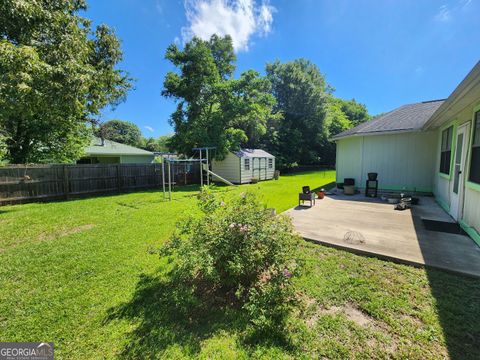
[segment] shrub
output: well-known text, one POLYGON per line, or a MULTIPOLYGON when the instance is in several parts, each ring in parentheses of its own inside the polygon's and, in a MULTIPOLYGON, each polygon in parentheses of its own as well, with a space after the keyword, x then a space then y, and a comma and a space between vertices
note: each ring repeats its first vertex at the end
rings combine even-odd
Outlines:
POLYGON ((206 189, 200 193, 198 203, 202 215, 187 219, 178 224, 178 230, 159 252, 173 261, 175 270, 181 281, 190 283, 200 295, 219 298, 231 306, 237 306, 241 308, 256 327, 264 329, 280 326, 291 308, 295 300, 294 278, 298 276, 301 268, 301 261, 297 259, 299 238, 295 235, 289 218, 281 215, 274 217, 271 212, 261 205, 255 195, 250 193, 235 196, 226 202, 206 189))

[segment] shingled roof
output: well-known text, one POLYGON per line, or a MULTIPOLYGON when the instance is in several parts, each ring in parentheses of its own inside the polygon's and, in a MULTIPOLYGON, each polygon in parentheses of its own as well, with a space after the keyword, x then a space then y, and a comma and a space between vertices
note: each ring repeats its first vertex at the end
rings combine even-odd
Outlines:
POLYGON ((437 109, 446 99, 427 101, 417 103, 404 105, 398 108, 359 125, 336 135, 332 137, 332 140, 353 136, 362 136, 399 132, 420 131, 425 124, 437 109))
POLYGON ((101 138, 96 137, 92 137, 90 145, 85 148, 85 153, 88 155, 102 155, 106 156, 119 155, 155 155, 151 152, 131 146, 123 144, 113 141, 105 139, 102 144, 101 138))
POLYGON ((239 157, 243 158, 244 157, 274 157, 274 156, 263 150, 259 149, 241 149, 238 151, 232 152, 239 157))

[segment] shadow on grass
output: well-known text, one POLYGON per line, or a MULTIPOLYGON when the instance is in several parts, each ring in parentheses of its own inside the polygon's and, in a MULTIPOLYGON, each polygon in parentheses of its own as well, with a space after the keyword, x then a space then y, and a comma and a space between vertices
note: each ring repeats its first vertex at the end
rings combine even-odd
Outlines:
MULTIPOLYGON (((427 275, 432 295, 435 299, 436 305, 436 310, 443 332, 450 359, 455 360, 479 359, 480 353, 480 279, 450 272, 426 266, 425 270, 427 275)), ((414 224, 422 254, 427 265, 439 254, 434 253, 428 243, 429 239, 425 237, 426 230, 419 216, 411 216, 414 224)), ((461 253, 452 253, 448 247, 443 246, 439 243, 436 249, 451 257, 466 255, 461 253)), ((460 240, 455 238, 456 234, 452 239, 452 243, 460 240)), ((474 241, 465 237, 465 241, 474 241)))
POLYGON ((154 276, 141 275, 134 294, 131 300, 109 310, 103 324, 118 320, 126 320, 136 327, 127 336, 126 345, 118 356, 120 358, 158 358, 164 356, 164 352, 173 349, 180 350, 190 356, 195 356, 200 353, 203 341, 219 333, 240 334, 241 340, 245 346, 253 346, 260 342, 264 345, 284 346, 287 350, 288 344, 284 339, 274 334, 256 333, 248 330, 248 321, 240 310, 212 294, 200 297, 193 290, 192 284, 182 282, 170 273, 159 273, 154 276))
POLYGON ((445 272, 427 267, 426 270, 432 294, 436 301, 436 308, 443 331, 446 344, 450 359, 456 360, 480 359, 480 280, 445 272))

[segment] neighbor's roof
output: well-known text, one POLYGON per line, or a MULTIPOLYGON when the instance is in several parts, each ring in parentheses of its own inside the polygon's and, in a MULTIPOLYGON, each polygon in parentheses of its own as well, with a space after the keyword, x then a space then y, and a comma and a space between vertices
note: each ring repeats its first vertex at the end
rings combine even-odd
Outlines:
POLYGON ((101 139, 97 137, 93 137, 90 145, 86 147, 85 151, 87 155, 142 155, 146 156, 147 155, 153 156, 155 155, 151 152, 131 146, 119 143, 109 140, 104 139, 104 145, 101 144, 101 139))
POLYGON ((259 149, 241 149, 238 151, 234 151, 233 153, 239 157, 274 157, 274 156, 267 152, 263 150, 259 149))
POLYGON ((354 136, 373 135, 377 134, 401 132, 420 131, 424 125, 445 100, 438 100, 426 101, 418 103, 404 105, 398 108, 359 125, 351 129, 345 131, 332 137, 332 140, 336 140, 347 137, 354 136))

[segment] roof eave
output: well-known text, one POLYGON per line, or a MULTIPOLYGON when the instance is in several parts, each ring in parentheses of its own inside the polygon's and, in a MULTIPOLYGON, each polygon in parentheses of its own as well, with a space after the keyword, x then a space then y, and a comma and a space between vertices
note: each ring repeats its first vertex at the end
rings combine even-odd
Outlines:
POLYGON ((335 137, 330 138, 330 141, 335 141, 351 137, 373 136, 386 135, 400 134, 405 133, 422 132, 422 129, 401 129, 399 130, 378 131, 372 132, 358 133, 335 137))
POLYGON ((441 106, 434 112, 430 118, 422 128, 426 130, 440 126, 444 123, 450 120, 448 117, 444 117, 445 114, 457 104, 459 100, 463 98, 466 94, 477 86, 480 86, 480 60, 454 90, 441 106))

